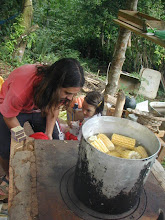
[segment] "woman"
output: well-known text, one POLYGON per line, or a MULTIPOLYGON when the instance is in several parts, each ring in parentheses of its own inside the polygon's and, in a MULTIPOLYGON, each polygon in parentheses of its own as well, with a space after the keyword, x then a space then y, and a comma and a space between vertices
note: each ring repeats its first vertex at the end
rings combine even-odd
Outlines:
POLYGON ((58 139, 58 133, 55 125, 59 112, 59 108, 64 105, 65 106, 69 104, 75 94, 79 92, 84 83, 84 73, 82 68, 77 60, 70 58, 63 58, 50 66, 34 65, 25 65, 18 68, 11 72, 7 80, 3 83, 0 95, 0 163, 6 174, 0 187, 0 195, 7 195, 6 187, 8 187, 9 171, 9 164, 10 146, 11 136, 10 129, 19 125, 23 126, 26 121, 29 121, 35 133, 36 132, 44 132, 50 139, 58 139))

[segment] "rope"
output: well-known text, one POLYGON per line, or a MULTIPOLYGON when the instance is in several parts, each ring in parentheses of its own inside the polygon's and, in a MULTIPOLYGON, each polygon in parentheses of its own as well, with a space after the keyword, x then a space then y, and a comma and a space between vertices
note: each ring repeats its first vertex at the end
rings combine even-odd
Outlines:
POLYGON ((6 23, 7 21, 15 19, 19 14, 18 12, 17 14, 16 14, 12 16, 7 19, 3 20, 0 21, 0 25, 6 23))

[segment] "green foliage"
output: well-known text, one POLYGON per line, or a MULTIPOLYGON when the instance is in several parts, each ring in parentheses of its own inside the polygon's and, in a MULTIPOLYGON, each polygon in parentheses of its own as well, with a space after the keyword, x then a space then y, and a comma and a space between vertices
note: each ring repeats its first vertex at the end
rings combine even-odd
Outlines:
POLYGON ((147 99, 142 95, 138 94, 135 96, 136 102, 137 103, 139 103, 145 101, 147 99))
POLYGON ((59 118, 63 119, 61 120, 67 121, 67 112, 65 111, 60 111, 59 116, 59 118))
MULTIPOLYGON (((27 62, 30 63, 38 62, 51 63, 62 57, 73 57, 82 60, 83 65, 88 71, 92 71, 97 74, 100 65, 108 66, 108 63, 112 61, 115 45, 117 40, 119 27, 113 22, 113 18, 117 18, 118 10, 121 9, 125 9, 125 1, 119 0, 89 0, 91 1, 83 0, 41 0, 33 1, 33 6, 34 10, 33 15, 33 24, 39 24, 39 29, 27 37, 27 47, 23 59, 22 64, 27 62)), ((134 34, 132 34, 132 46, 126 50, 126 58, 122 69, 128 72, 139 72, 142 66, 152 68, 159 70, 163 69, 164 57, 165 52, 164 48, 134 34)), ((12 53, 16 44, 17 39, 21 36, 22 28, 15 19, 3 24, 0 31, 0 38, 1 42, 0 49, 0 56, 5 60, 9 62, 13 62, 12 57, 12 53)), ((165 19, 163 0, 138 0, 138 11, 142 12, 161 19, 165 19)), ((8 1, 2 0, 1 8, 2 12, 2 18, 5 19, 19 12, 22 5, 22 0, 14 0, 8 1)), ((106 70, 104 74, 106 75, 106 70)), ((101 76, 105 78, 106 76, 101 76)))
POLYGON ((24 32, 24 26, 20 25, 20 21, 23 19, 20 16, 16 18, 16 23, 15 21, 11 27, 10 32, 10 33, 9 37, 4 40, 0 46, 0 55, 1 59, 8 62, 12 62, 13 60, 12 55, 15 49, 15 47, 17 44, 18 40, 23 32, 24 32))
POLYGON ((2 22, 0 30, 0 41, 1 43, 4 42, 5 38, 11 34, 11 26, 12 26, 15 21, 16 23, 16 19, 18 16, 20 11, 21 5, 22 7, 21 0, 10 0, 12 1, 1 0, 0 15, 0 21, 2 22))
MULTIPOLYGON (((165 60, 164 53, 165 55, 165 48, 162 47, 144 38, 137 36, 139 35, 132 34, 131 37, 131 47, 127 48, 126 55, 126 59, 123 66, 123 70, 130 72, 134 71, 139 72, 142 66, 145 67, 152 68, 157 70, 161 70, 162 66, 163 60, 165 60)), ((139 0, 138 3, 138 11, 149 15, 162 20, 165 20, 165 16, 164 12, 165 8, 165 4, 163 4, 163 0, 146 0, 148 1, 143 0, 139 0)))
POLYGON ((123 91, 126 96, 129 96, 130 94, 130 92, 127 86, 125 86, 122 82, 118 90, 118 91, 121 90, 123 91))
POLYGON ((165 170, 165 158, 164 158, 161 164, 162 164, 162 165, 165 170))
POLYGON ((160 102, 161 101, 165 102, 165 93, 164 89, 160 86, 158 90, 157 96, 157 100, 158 98, 160 102))
POLYGON ((147 99, 142 95, 138 94, 138 91, 137 90, 131 91, 128 89, 128 87, 123 84, 122 83, 118 89, 118 91, 121 90, 124 92, 125 96, 132 97, 134 97, 136 101, 136 103, 139 103, 144 101, 147 99))
POLYGON ((164 0, 146 0, 148 1, 143 0, 139 0, 138 3, 138 11, 142 12, 149 15, 157 18, 160 19, 164 20, 165 18, 164 10, 165 8, 164 0))
MULTIPOLYGON (((130 97, 132 96, 136 99, 136 103, 142 102, 146 100, 146 98, 142 95, 138 94, 138 89, 135 89, 130 91, 129 89, 125 84, 121 83, 119 89, 117 90, 121 90, 123 91, 125 95, 130 97)), ((135 77, 139 79, 139 81, 146 80, 140 76, 137 72, 133 72, 129 75, 135 77)))
MULTIPOLYGON (((56 1, 51 0, 49 1, 43 1, 35 2, 34 9, 35 10, 34 17, 34 22, 40 25, 40 29, 37 33, 37 40, 35 44, 33 44, 32 55, 32 59, 41 59, 51 53, 55 53, 55 56, 61 57, 66 56, 73 55, 78 57, 90 59, 93 62, 104 62, 106 66, 112 60, 116 41, 118 34, 118 28, 112 20, 117 17, 118 10, 125 7, 125 3, 120 0, 115 1, 109 0, 94 0, 88 1, 84 0, 56 1)), ((164 59, 163 55, 164 51, 161 47, 133 34, 132 35, 132 47, 127 49, 125 62, 124 63, 123 70, 130 72, 134 71, 139 72, 141 68, 141 66, 153 68, 159 70, 160 66, 164 59)), ((163 19, 163 7, 160 0, 156 1, 152 0, 145 1, 143 0, 139 0, 138 5, 138 10, 153 16, 163 19)), ((91 67, 93 70, 93 63, 91 67)))
POLYGON ((154 55, 156 55, 155 58, 155 62, 157 65, 158 66, 162 64, 163 62, 164 60, 165 62, 165 48, 161 47, 158 45, 155 47, 154 55))
POLYGON ((106 81, 107 77, 105 76, 100 75, 97 77, 103 81, 106 81))
POLYGON ((81 0, 67 1, 66 0, 53 2, 55 1, 51 0, 49 2, 43 1, 34 2, 34 22, 40 25, 40 29, 36 32, 37 36, 37 41, 31 45, 32 55, 32 59, 37 59, 39 53, 41 58, 46 56, 46 54, 54 52, 56 56, 61 57, 66 56, 83 57, 87 57, 91 59, 97 59, 102 60, 109 61, 110 57, 112 58, 112 50, 114 50, 114 44, 117 36, 117 32, 118 28, 114 25, 113 20, 117 15, 120 0, 118 4, 111 1, 112 5, 108 0, 93 0, 89 2, 81 0))
POLYGON ((114 11, 112 10, 113 6, 112 1, 98 1, 95 0, 91 1, 80 1, 79 9, 81 12, 81 17, 79 11, 77 15, 79 23, 80 23, 73 43, 76 48, 80 51, 81 51, 83 57, 94 58, 98 59, 99 58, 100 60, 108 62, 112 57, 112 52, 114 49, 114 44, 116 40, 118 27, 117 29, 116 25, 113 23, 113 19, 117 16, 117 6, 114 11))

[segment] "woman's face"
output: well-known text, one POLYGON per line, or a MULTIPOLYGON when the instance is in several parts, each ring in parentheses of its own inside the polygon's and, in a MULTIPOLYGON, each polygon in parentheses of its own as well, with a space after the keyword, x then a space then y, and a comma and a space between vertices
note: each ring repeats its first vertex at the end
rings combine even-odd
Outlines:
POLYGON ((64 103, 68 102, 66 101, 71 101, 74 95, 75 95, 80 91, 80 87, 69 87, 67 88, 61 88, 60 91, 60 100, 61 104, 64 103))
POLYGON ((95 114, 96 108, 92 105, 88 104, 84 99, 82 106, 82 110, 85 118, 90 117, 91 117, 95 114))

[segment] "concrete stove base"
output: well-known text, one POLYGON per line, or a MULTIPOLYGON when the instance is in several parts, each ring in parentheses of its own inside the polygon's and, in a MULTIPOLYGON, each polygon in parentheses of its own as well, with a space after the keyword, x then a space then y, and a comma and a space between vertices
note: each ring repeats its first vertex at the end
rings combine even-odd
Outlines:
MULTIPOLYGON (((43 140, 35 140, 34 143, 33 155, 35 156, 35 165, 36 169, 31 170, 29 165, 29 179, 31 175, 36 180, 36 184, 32 184, 30 193, 33 194, 32 199, 36 201, 37 206, 35 210, 35 214, 38 210, 38 214, 28 219, 25 214, 33 208, 28 208, 31 204, 27 202, 24 206, 22 202, 18 197, 18 194, 14 193, 10 189, 10 208, 9 210, 10 220, 22 219, 18 217, 24 215, 24 219, 53 220, 78 220, 82 219, 87 220, 94 220, 99 219, 114 220, 118 219, 123 220, 135 219, 146 220, 156 220, 159 214, 158 211, 160 207, 165 213, 165 192, 151 172, 144 187, 144 192, 143 192, 138 205, 129 213, 125 213, 119 216, 113 216, 101 214, 90 210, 78 201, 77 201, 73 191, 72 184, 74 169, 78 156, 78 147, 79 143, 76 141, 61 141, 55 140, 51 141, 43 140), (16 206, 21 207, 18 214, 16 212, 16 206), (36 195, 32 193, 36 191, 36 195), (26 210, 24 209, 26 204, 26 210)), ((13 175, 13 182, 16 183, 15 179, 20 175, 18 169, 11 167, 14 170, 13 175)), ((27 185, 25 181, 24 186, 30 190, 29 185, 27 185)), ((23 162, 27 162, 24 158, 23 162)), ((26 169, 26 175, 28 173, 26 169)), ((26 200, 25 196, 23 199, 26 200)))

